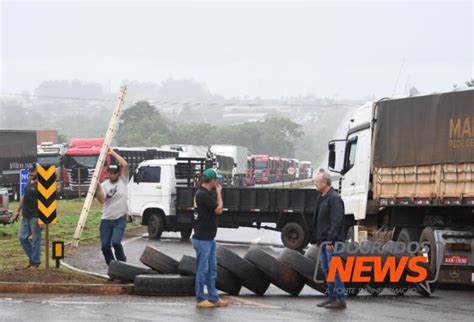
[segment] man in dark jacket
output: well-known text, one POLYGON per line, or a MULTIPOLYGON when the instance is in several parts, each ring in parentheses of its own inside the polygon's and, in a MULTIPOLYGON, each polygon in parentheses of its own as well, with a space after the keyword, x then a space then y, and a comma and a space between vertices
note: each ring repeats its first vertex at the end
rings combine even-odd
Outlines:
MULTIPOLYGON (((316 188, 320 193, 318 204, 313 222, 313 240, 318 245, 324 244, 320 252, 320 258, 321 266, 327 278, 332 256, 337 256, 339 252, 335 248, 336 242, 345 242, 344 227, 344 205, 343 201, 337 192, 332 188, 330 175, 324 172, 319 172, 315 181, 316 188)), ((342 309, 346 308, 344 292, 344 283, 340 280, 340 276, 336 273, 334 281, 331 282, 327 281, 328 291, 328 298, 317 306, 331 309, 342 309)))

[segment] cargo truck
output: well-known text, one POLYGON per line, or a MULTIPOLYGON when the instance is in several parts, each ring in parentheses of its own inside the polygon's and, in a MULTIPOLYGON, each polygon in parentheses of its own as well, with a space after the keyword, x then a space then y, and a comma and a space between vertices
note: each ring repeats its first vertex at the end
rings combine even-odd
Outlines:
POLYGON ((442 283, 473 285, 474 281, 474 90, 461 90, 451 92, 394 99, 383 99, 373 103, 368 103, 354 111, 345 139, 329 141, 329 169, 340 174, 339 191, 345 203, 347 239, 361 241, 366 239, 384 242, 391 240, 407 243, 418 242, 427 244, 419 254, 427 258, 431 273, 442 283), (337 144, 345 144, 344 155, 336 155, 337 144), (343 158, 342 169, 335 169, 338 158, 343 158))
POLYGON ((58 198, 62 198, 64 193, 63 172, 63 157, 66 150, 66 146, 62 144, 55 144, 53 140, 49 142, 38 142, 37 151, 38 163, 44 166, 54 165, 56 168, 56 179, 57 187, 56 192, 58 198))
POLYGON ((28 169, 32 167, 33 163, 37 162, 37 133, 33 130, 0 130, 0 185, 8 189, 9 199, 18 201, 20 196, 20 171, 23 169, 28 169))
POLYGON ((244 185, 245 178, 247 171, 247 166, 248 150, 246 147, 231 145, 211 145, 210 151, 215 155, 221 155, 229 157, 233 159, 232 181, 231 184, 233 186, 240 187, 244 185))
MULTIPOLYGON (((129 183, 129 203, 130 215, 135 222, 147 226, 150 239, 159 239, 163 231, 171 231, 180 232, 183 238, 189 238, 192 230, 192 219, 194 215, 194 207, 193 198, 199 176, 206 167, 203 163, 198 164, 179 159, 152 160, 141 163, 129 183), (189 179, 183 183, 182 179, 187 177, 189 179)), ((224 212, 218 219, 218 226, 230 228, 247 227, 269 229, 281 232, 281 238, 284 245, 293 249, 302 249, 308 244, 311 231, 311 224, 318 194, 315 189, 288 189, 227 187, 223 189, 224 212)))

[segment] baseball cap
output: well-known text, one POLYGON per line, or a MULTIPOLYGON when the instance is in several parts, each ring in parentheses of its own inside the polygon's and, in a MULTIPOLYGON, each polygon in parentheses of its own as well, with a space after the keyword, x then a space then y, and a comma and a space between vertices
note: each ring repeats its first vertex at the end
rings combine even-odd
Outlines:
POLYGON ((208 169, 206 169, 203 173, 203 177, 207 179, 221 179, 222 177, 223 176, 219 174, 216 169, 210 168, 208 169))
POLYGON ((119 165, 115 164, 110 164, 108 167, 108 171, 111 172, 119 172, 120 168, 119 169, 119 165))

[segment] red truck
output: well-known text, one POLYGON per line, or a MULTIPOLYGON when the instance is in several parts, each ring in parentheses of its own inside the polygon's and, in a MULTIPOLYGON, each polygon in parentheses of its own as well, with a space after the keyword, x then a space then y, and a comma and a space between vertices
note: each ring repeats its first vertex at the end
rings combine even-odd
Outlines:
POLYGON ((255 169, 254 167, 255 182, 258 184, 267 184, 272 182, 270 156, 268 155, 254 155, 250 156, 255 160, 255 169))

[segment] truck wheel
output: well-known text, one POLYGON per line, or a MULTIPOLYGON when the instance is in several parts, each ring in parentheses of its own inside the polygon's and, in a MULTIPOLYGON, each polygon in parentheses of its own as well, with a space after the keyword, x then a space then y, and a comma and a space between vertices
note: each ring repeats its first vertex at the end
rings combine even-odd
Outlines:
POLYGON ((281 289, 294 296, 298 296, 304 286, 304 282, 297 272, 292 269, 287 265, 279 261, 267 252, 259 248, 253 247, 246 253, 245 258, 252 263, 266 275, 272 283, 281 289))
POLYGON ((147 246, 144 251, 140 258, 140 261, 147 266, 162 274, 178 274, 178 261, 150 246, 147 246))
POLYGON ((168 275, 139 275, 135 278, 134 293, 139 295, 172 296, 195 296, 195 278, 190 276, 168 275))
POLYGON ((409 244, 409 243, 414 241, 418 241, 419 237, 419 234, 417 230, 413 228, 402 228, 399 233, 397 239, 398 242, 401 242, 405 244, 409 244))
POLYGON ((108 275, 111 279, 120 281, 133 283, 136 276, 143 274, 147 274, 151 272, 151 269, 131 264, 125 262, 117 261, 113 260, 109 265, 108 270, 108 275))
POLYGON ((286 224, 283 228, 281 232, 281 239, 284 245, 288 248, 295 250, 300 250, 304 248, 309 242, 304 228, 298 223, 292 222, 286 224))
POLYGON ((190 237, 192 233, 192 227, 188 228, 186 228, 180 231, 181 236, 181 240, 189 240, 190 237))
POLYGON ((315 263, 308 258, 296 251, 288 249, 284 249, 279 256, 279 260, 283 263, 289 266, 301 275, 307 285, 320 292, 326 295, 327 286, 324 280, 324 276, 318 276, 322 282, 315 282, 314 279, 315 263))
MULTIPOLYGON (((218 264, 217 269, 217 274, 216 287, 217 289, 232 295, 238 295, 240 291, 242 284, 240 280, 218 264)), ((191 276, 195 276, 196 272, 196 258, 190 256, 184 255, 178 265, 178 270, 181 274, 191 276)))
MULTIPOLYGON (((437 251, 433 228, 427 226, 422 232, 420 237, 419 242, 422 246, 421 255, 429 259, 426 265, 428 269, 428 276, 427 280, 431 280, 436 276, 437 270, 437 251)), ((430 296, 433 291, 437 288, 437 283, 432 283, 424 282, 416 285, 416 289, 419 294, 425 296, 430 296)))
POLYGON ((218 264, 240 279, 242 283, 245 287, 258 295, 264 295, 268 288, 270 283, 265 274, 247 260, 241 257, 224 246, 219 245, 217 248, 217 260, 218 264))
POLYGON ((151 214, 148 220, 147 226, 148 230, 148 234, 150 239, 155 239, 159 240, 161 237, 164 227, 164 221, 162 216, 158 214, 151 214))

